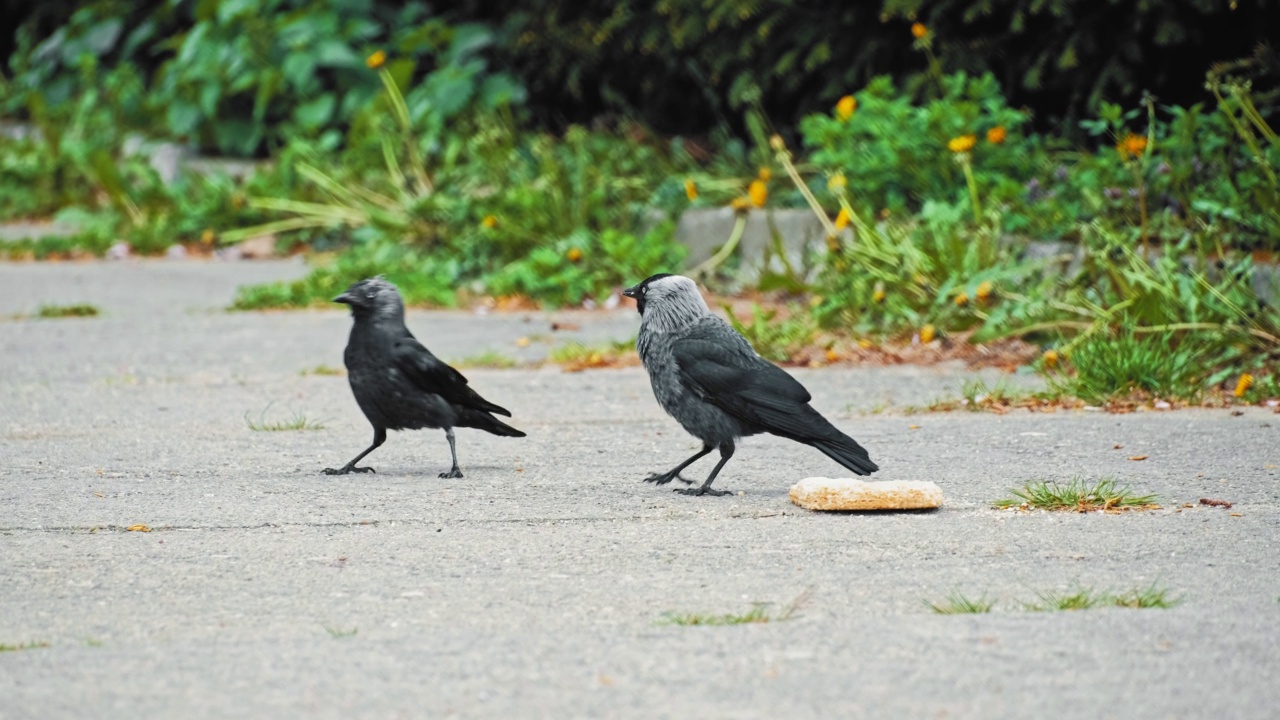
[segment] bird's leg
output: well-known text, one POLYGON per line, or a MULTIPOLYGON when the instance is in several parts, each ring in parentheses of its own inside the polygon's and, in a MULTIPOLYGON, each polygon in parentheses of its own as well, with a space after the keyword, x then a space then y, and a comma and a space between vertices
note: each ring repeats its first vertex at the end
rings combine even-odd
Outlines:
POLYGON ((735 450, 734 445, 730 442, 720 447, 721 458, 703 484, 696 488, 675 488, 674 492, 689 495, 706 495, 721 496, 731 494, 726 490, 714 490, 710 487, 722 468, 732 456, 735 450))
POLYGON ((322 472, 327 475, 341 475, 354 472, 359 473, 372 473, 376 471, 371 467, 356 467, 356 463, 385 442, 386 438, 386 430, 382 428, 375 428, 375 432, 373 443, 343 467, 338 469, 330 468, 325 468, 322 472))
POLYGON ((446 436, 451 450, 452 466, 449 472, 439 474, 439 478, 462 478, 463 475, 459 467, 457 458, 455 434, 453 428, 446 428, 446 436))
POLYGON ((669 483, 674 479, 680 479, 682 482, 689 483, 693 482, 683 478, 680 473, 684 468, 706 455, 712 450, 712 446, 704 444, 702 449, 691 457, 681 463, 669 472, 660 474, 653 474, 644 479, 647 482, 653 482, 660 485, 669 483))

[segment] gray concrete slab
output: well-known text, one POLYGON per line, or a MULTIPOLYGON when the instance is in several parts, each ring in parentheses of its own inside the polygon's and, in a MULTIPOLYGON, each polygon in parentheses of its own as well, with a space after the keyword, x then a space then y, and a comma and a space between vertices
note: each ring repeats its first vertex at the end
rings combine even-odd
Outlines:
MULTIPOLYGON (((788 504, 786 491, 797 478, 841 472, 818 452, 775 438, 746 439, 718 483, 740 495, 690 499, 638 481, 696 450, 696 443, 660 412, 639 369, 566 374, 555 368, 468 371, 473 387, 511 409, 524 440, 459 431, 464 479, 442 480, 448 449, 440 432, 397 433, 368 459, 378 474, 327 478, 318 469, 345 462, 368 442, 369 431, 342 378, 299 374, 319 364, 338 365, 349 321, 342 312, 223 313, 237 283, 301 273, 293 263, 154 262, 0 266, 0 316, 30 312, 42 302, 94 302, 105 314, 92 319, 0 321, 0 644, 48 643, 48 647, 0 652, 0 717, 437 717, 989 717, 1264 718, 1280 703, 1280 417, 1261 409, 1108 415, 1085 412, 933 415, 865 414, 880 403, 919 404, 954 392, 970 374, 953 367, 798 370, 819 407, 869 448, 888 479, 930 479, 942 484, 948 503, 938 512, 848 516, 810 513, 788 504), (1163 510, 1129 515, 1015 513, 989 508, 1012 484, 1105 474, 1162 497, 1163 510), (1025 611, 1040 592, 1087 588, 1122 591, 1154 584, 1168 587, 1184 601, 1172 610, 1025 611), (760 601, 780 607, 807 591, 809 601, 787 622, 725 627, 663 625, 668 613, 741 613, 760 601), (924 605, 955 590, 997 601, 989 615, 937 616, 924 605), (326 427, 306 432, 252 432, 244 415, 272 420, 302 413, 326 427), (1232 510, 1181 506, 1202 497, 1230 499, 1232 510)), ((424 342, 446 358, 510 349, 543 352, 562 339, 546 327, 562 316, 412 312, 409 323, 424 342), (550 335, 519 349, 516 338, 550 335)), ((628 311, 573 314, 579 337, 625 339, 637 318, 628 311)))

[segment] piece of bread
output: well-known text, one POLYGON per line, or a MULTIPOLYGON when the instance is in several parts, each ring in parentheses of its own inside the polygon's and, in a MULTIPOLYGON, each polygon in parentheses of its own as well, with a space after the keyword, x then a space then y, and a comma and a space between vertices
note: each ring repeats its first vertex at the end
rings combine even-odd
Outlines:
POLYGON ((926 481, 866 481, 850 478, 809 477, 802 480, 790 489, 790 498, 793 503, 803 508, 814 510, 893 510, 928 509, 940 507, 943 502, 942 490, 935 483, 926 481))

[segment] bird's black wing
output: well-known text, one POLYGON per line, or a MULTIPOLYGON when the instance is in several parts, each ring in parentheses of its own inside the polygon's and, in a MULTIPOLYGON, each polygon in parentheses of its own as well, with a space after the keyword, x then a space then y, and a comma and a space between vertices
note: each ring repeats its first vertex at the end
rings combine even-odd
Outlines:
POLYGON ((397 368, 416 386, 421 390, 439 395, 453 405, 494 413, 510 417, 509 411, 484 399, 469 387, 467 379, 457 370, 439 359, 411 335, 396 339, 392 351, 392 358, 397 368))
POLYGON ((750 352, 744 352, 734 343, 725 343, 723 338, 707 337, 701 333, 673 342, 672 349, 682 382, 698 396, 748 425, 776 434, 797 439, 809 437, 819 428, 814 427, 815 412, 807 405, 812 396, 803 386, 785 371, 750 352))

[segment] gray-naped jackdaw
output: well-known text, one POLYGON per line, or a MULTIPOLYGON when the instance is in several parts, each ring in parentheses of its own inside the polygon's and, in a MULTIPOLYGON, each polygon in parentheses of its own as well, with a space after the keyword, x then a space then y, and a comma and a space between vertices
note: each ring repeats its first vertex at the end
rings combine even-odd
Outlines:
POLYGON ((642 318, 636 346, 659 404, 691 434, 703 441, 704 448, 668 472, 649 476, 646 481, 663 484, 679 478, 681 470, 717 448, 721 457, 701 487, 676 490, 689 495, 725 495, 727 491, 710 489, 713 481, 734 452, 737 438, 766 432, 813 446, 857 475, 867 475, 879 469, 863 447, 836 428, 809 405, 811 394, 788 373, 757 355, 747 340, 722 319, 711 313, 694 282, 687 277, 659 273, 622 292, 635 300, 642 318))
POLYGON ((324 474, 337 475, 353 472, 374 472, 373 467, 357 467, 356 463, 385 442, 387 430, 441 428, 445 430, 452 458, 452 468, 440 478, 462 478, 456 451, 454 427, 464 427, 480 429, 499 436, 524 437, 524 433, 499 421, 491 413, 511 417, 507 410, 484 399, 470 388, 465 377, 455 369, 437 358, 413 336, 406 326, 403 302, 396 286, 379 276, 354 283, 333 301, 350 305, 354 321, 344 356, 349 382, 357 403, 374 428, 373 443, 343 467, 324 469, 324 474))

